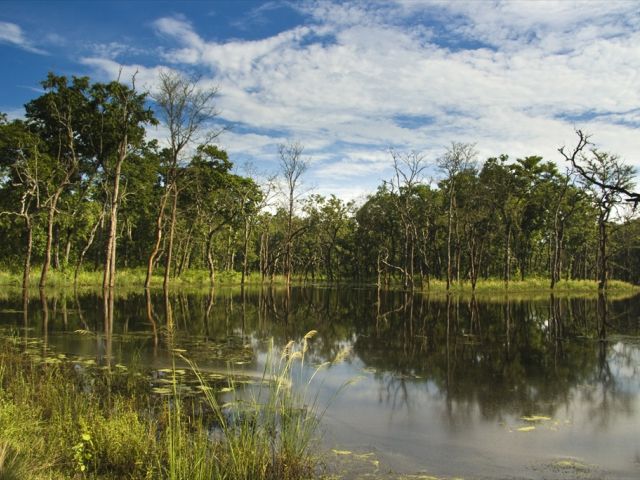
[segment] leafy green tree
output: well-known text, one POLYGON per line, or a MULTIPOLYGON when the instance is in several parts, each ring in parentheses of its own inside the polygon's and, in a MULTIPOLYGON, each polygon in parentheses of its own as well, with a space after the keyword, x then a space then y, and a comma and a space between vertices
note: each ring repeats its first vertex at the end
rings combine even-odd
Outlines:
MULTIPOLYGON (((17 120, 8 123, 3 115, 0 125, 0 216, 10 216, 20 219, 24 225, 25 241, 25 251, 23 259, 23 266, 22 285, 23 289, 28 288, 33 246, 34 225, 39 206, 39 188, 40 184, 39 175, 41 163, 47 163, 41 142, 38 136, 33 134, 23 121, 17 120)), ((10 244, 11 248, 18 248, 16 244, 10 244)), ((12 228, 11 224, 6 228, 12 228)))
POLYGON ((106 195, 109 208, 103 283, 103 287, 113 288, 115 283, 117 238, 118 232, 118 212, 122 198, 121 184, 124 164, 127 160, 136 158, 132 154, 144 147, 145 125, 157 123, 152 112, 146 105, 146 94, 137 92, 135 88, 135 76, 131 88, 117 81, 106 84, 95 84, 90 92, 94 109, 91 119, 95 125, 100 125, 100 131, 95 137, 99 146, 95 153, 103 174, 106 195))
POLYGON ((77 178, 81 165, 81 134, 92 127, 90 119, 91 107, 89 93, 89 79, 85 77, 73 77, 70 83, 66 77, 50 74, 41 84, 46 93, 25 105, 27 122, 31 131, 39 137, 45 155, 41 158, 49 160, 39 164, 39 191, 41 206, 47 211, 46 224, 46 244, 42 269, 39 283, 40 287, 45 287, 51 262, 54 226, 61 196, 77 178))

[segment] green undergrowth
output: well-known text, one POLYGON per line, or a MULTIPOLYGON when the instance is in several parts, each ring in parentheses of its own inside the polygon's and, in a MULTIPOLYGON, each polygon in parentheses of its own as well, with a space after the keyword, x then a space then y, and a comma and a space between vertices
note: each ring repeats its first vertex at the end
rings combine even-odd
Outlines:
MULTIPOLYGON (((210 282, 209 271, 202 269, 192 269, 184 271, 180 276, 170 276, 169 285, 173 287, 187 287, 210 288, 210 282)), ((118 268, 116 275, 116 286, 121 287, 143 287, 146 279, 146 268, 118 268)), ((74 285, 74 269, 50 269, 47 278, 47 287, 66 287, 74 285)), ((78 287, 91 287, 102 286, 103 274, 102 270, 83 270, 78 273, 77 282, 78 287)), ((251 272, 245 279, 245 284, 250 285, 270 284, 275 285, 286 285, 285 276, 278 275, 264 279, 259 273, 251 272)), ((241 272, 233 271, 220 271, 215 273, 215 286, 229 286, 241 284, 241 272)), ((0 285, 17 286, 22 286, 22 272, 0 269, 0 285)), ((39 285, 40 273, 40 268, 36 266, 31 269, 29 280, 30 286, 35 288, 39 285)), ((163 287, 163 270, 155 270, 152 277, 151 288, 163 287)), ((292 281, 295 284, 303 284, 307 283, 304 278, 294 277, 292 281)))
POLYGON ((181 382, 184 371, 174 367, 167 372, 161 387, 155 387, 148 373, 135 368, 97 367, 95 363, 69 360, 62 355, 36 356, 23 353, 20 339, 14 337, 0 338, 0 479, 116 479, 225 480, 276 479, 293 480, 316 477, 321 459, 317 452, 322 411, 309 387, 311 383, 300 376, 308 343, 315 332, 310 332, 298 343, 291 342, 282 353, 272 348, 261 379, 249 387, 229 376, 212 381, 185 357, 178 358, 189 365, 189 375, 196 379, 198 394, 184 393, 181 382))
MULTIPOLYGON (((512 294, 537 294, 542 293, 547 294, 554 293, 560 295, 583 296, 581 295, 593 296, 598 294, 598 282, 591 280, 562 280, 557 283, 554 289, 550 289, 550 280, 545 278, 532 278, 523 280, 511 281, 506 283, 502 280, 495 279, 479 280, 474 291, 470 282, 453 283, 450 288, 451 293, 473 293, 478 295, 512 294)), ((631 295, 640 292, 640 286, 617 280, 610 280, 608 284, 607 293, 614 295, 631 295)), ((437 280, 421 288, 422 292, 437 293, 446 293, 446 282, 437 280)))
MULTIPOLYGON (((470 281, 453 282, 448 292, 463 295, 493 296, 505 294, 512 296, 531 296, 554 293, 560 296, 579 296, 586 297, 599 295, 598 282, 594 280, 560 280, 552 290, 549 279, 542 277, 533 277, 523 280, 514 280, 506 283, 501 279, 479 279, 474 291, 470 281)), ((170 277, 170 288, 185 291, 205 292, 210 289, 209 271, 192 269, 186 271, 179 277, 170 277)), ((146 270, 142 268, 118 269, 116 283, 119 290, 139 289, 144 285, 146 270)), ((621 298, 640 293, 640 286, 617 280, 609 280, 607 292, 613 298, 621 298)), ((52 289, 74 287, 73 271, 51 270, 47 282, 47 287, 52 289)), ((102 271, 81 271, 76 286, 79 290, 94 289, 102 286, 102 271)), ((286 286, 285 278, 281 276, 270 277, 263 280, 260 274, 254 272, 247 276, 245 283, 248 287, 271 286, 277 288, 286 286)), ((413 290, 436 295, 447 293, 446 281, 436 279, 422 285, 417 278, 413 290)), ((221 271, 216 274, 215 283, 217 287, 230 287, 239 286, 241 282, 241 273, 233 271, 221 271)), ((0 286, 21 287, 21 273, 0 270, 0 286)), ((313 281, 299 277, 293 277, 292 284, 298 286, 333 286, 336 282, 328 282, 320 278, 313 281)), ((157 271, 152 278, 151 288, 163 287, 162 271, 157 271)), ((36 291, 39 280, 39 270, 34 268, 30 277, 30 285, 36 291)), ((374 283, 341 281, 340 285, 353 285, 375 287, 374 283)), ((402 285, 395 280, 386 285, 384 289, 403 290, 402 285)))

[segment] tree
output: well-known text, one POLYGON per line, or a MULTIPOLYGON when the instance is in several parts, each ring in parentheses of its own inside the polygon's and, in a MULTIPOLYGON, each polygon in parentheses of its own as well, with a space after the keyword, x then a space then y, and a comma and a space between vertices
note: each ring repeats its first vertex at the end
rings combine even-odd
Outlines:
POLYGON ((580 181, 588 191, 594 204, 598 211, 598 278, 600 290, 606 290, 608 277, 608 223, 614 210, 626 199, 633 198, 634 194, 630 191, 634 188, 633 178, 635 173, 634 167, 624 164, 617 155, 597 150, 589 140, 589 136, 577 130, 578 142, 571 153, 566 153, 564 147, 559 148, 560 154, 573 165, 579 176, 580 181), (588 153, 584 150, 591 145, 588 153))
MULTIPOLYGON (((458 142, 453 142, 447 150, 437 161, 438 168, 445 174, 448 204, 447 208, 448 212, 447 231, 447 290, 449 290, 452 280, 452 236, 454 225, 456 221, 456 205, 455 201, 456 187, 456 176, 466 170, 474 168, 477 156, 477 152, 475 148, 475 144, 458 142)), ((459 251, 459 242, 457 242, 458 253, 459 251)))
POLYGON ((301 178, 308 168, 309 164, 309 160, 302 156, 304 149, 301 143, 295 142, 287 144, 282 144, 279 146, 280 168, 281 173, 284 183, 283 192, 285 196, 287 217, 284 251, 284 273, 286 284, 290 286, 292 270, 293 241, 296 236, 301 233, 304 226, 294 231, 293 224, 293 220, 296 204, 301 195, 299 189, 301 182, 301 178))
POLYGON ((105 178, 107 201, 109 206, 108 227, 105 255, 103 287, 113 288, 115 283, 117 234, 118 212, 122 198, 121 185, 123 164, 131 155, 132 151, 142 146, 145 134, 144 124, 156 124, 152 111, 145 106, 146 94, 137 92, 135 88, 135 76, 133 76, 131 89, 118 81, 107 84, 95 84, 92 90, 92 96, 95 108, 93 121, 101 127, 98 144, 100 147, 96 153, 105 178))
POLYGON ((22 286, 25 291, 28 287, 33 245, 34 218, 39 208, 39 189, 38 166, 42 161, 42 146, 39 138, 30 132, 26 124, 20 120, 16 120, 10 123, 6 123, 6 116, 2 115, 0 123, 0 177, 7 188, 1 188, 0 193, 0 215, 15 216, 19 218, 24 222, 25 236, 25 250, 23 264, 22 286))
POLYGON ((70 84, 67 77, 50 74, 41 84, 45 91, 43 95, 25 105, 27 121, 30 129, 41 138, 47 155, 42 157, 50 160, 45 164, 41 164, 39 177, 40 185, 41 205, 47 209, 47 222, 45 255, 39 285, 44 288, 51 262, 54 225, 58 211, 58 203, 63 193, 76 178, 80 168, 81 133, 92 127, 89 118, 90 107, 89 96, 89 79, 85 77, 73 77, 70 84))
MULTIPOLYGON (((414 287, 414 271, 417 237, 418 230, 414 219, 417 213, 415 198, 416 188, 421 184, 423 172, 426 167, 423 155, 416 152, 401 154, 391 150, 393 162, 394 176, 389 183, 397 214, 403 226, 402 236, 404 245, 402 267, 393 266, 402 272, 404 279, 403 283, 405 289, 414 287)), ((383 263, 392 266, 383 258, 383 263)))
POLYGON ((176 72, 161 72, 159 90, 153 97, 160 117, 168 129, 168 147, 165 159, 165 192, 160 201, 156 224, 156 241, 148 260, 145 288, 149 287, 156 257, 160 249, 165 211, 169 196, 172 199, 163 285, 167 289, 171 269, 177 212, 178 198, 180 192, 179 183, 181 170, 179 164, 186 149, 193 142, 199 141, 203 144, 209 143, 221 133, 222 129, 210 129, 204 139, 197 138, 201 132, 218 113, 213 102, 218 93, 218 88, 199 88, 197 79, 190 79, 176 72))

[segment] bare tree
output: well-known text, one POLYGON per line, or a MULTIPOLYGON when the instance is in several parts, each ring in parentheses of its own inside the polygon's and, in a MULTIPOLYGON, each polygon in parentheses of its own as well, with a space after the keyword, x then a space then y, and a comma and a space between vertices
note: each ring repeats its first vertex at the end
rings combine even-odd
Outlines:
POLYGON ((634 186, 625 187, 618 185, 605 183, 586 168, 582 163, 584 151, 589 145, 594 146, 589 140, 590 136, 579 129, 575 132, 578 136, 578 143, 571 153, 567 153, 564 146, 558 149, 558 150, 565 159, 570 162, 581 178, 588 182, 601 188, 605 188, 613 190, 624 196, 626 201, 632 204, 635 209, 640 202, 640 193, 631 191, 634 186))
POLYGON ((635 172, 633 166, 625 165, 617 155, 597 150, 589 140, 589 136, 577 129, 578 142, 571 153, 565 152, 565 147, 559 148, 560 154, 573 165, 579 176, 579 181, 589 190, 593 202, 598 211, 598 277, 600 290, 606 289, 608 278, 608 254, 607 250, 608 238, 608 225, 612 213, 625 199, 637 204, 638 195, 631 192, 634 187, 633 179, 635 172), (590 146, 588 152, 584 151, 590 146))
MULTIPOLYGON (((452 280, 452 236, 454 228, 454 223, 457 231, 456 208, 456 177, 462 172, 474 167, 478 153, 475 148, 475 144, 459 142, 453 142, 447 150, 437 161, 437 166, 446 176, 447 186, 448 208, 447 247, 447 290, 449 290, 452 280)), ((456 242, 459 257, 460 242, 458 238, 456 242)))
POLYGON ((418 235, 418 227, 416 223, 416 215, 413 198, 416 186, 422 183, 424 171, 426 167, 424 156, 414 151, 403 154, 392 149, 390 152, 393 160, 394 176, 389 183, 397 211, 403 228, 404 244, 402 267, 389 264, 386 257, 379 258, 381 262, 401 272, 404 279, 403 283, 405 289, 414 287, 414 274, 415 252, 418 235))
POLYGON ((284 273, 287 285, 291 283, 292 267, 293 240, 300 232, 293 229, 293 218, 295 210, 295 204, 302 194, 299 190, 301 182, 301 178, 308 168, 309 164, 309 160, 303 157, 304 146, 298 142, 293 142, 288 144, 282 144, 279 146, 280 168, 284 183, 283 192, 286 198, 287 206, 287 227, 285 239, 284 258, 284 273))
POLYGON ((179 168, 182 157, 190 144, 197 142, 208 144, 223 131, 219 128, 208 129, 205 135, 200 135, 206 128, 208 123, 219 114, 213 102, 218 93, 218 87, 200 88, 197 78, 188 78, 178 73, 165 71, 160 74, 160 84, 158 93, 153 96, 161 119, 167 127, 169 148, 165 161, 165 189, 160 201, 156 225, 156 240, 148 261, 145 288, 149 288, 155 262, 160 249, 165 221, 165 211, 171 197, 171 207, 163 284, 166 289, 171 268, 179 191, 179 168))

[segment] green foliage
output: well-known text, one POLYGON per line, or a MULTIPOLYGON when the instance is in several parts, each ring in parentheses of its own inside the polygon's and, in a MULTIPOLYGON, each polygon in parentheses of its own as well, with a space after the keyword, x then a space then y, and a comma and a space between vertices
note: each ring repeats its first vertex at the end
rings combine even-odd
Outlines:
MULTIPOLYGON (((156 142, 145 139, 146 126, 157 123, 142 93, 119 82, 99 83, 85 77, 68 78, 50 73, 43 83, 44 93, 26 104, 26 120, 0 120, 0 267, 16 274, 31 263, 40 266, 51 261, 50 283, 68 285, 69 272, 79 268, 79 283, 94 283, 93 276, 105 263, 111 215, 117 210, 117 266, 121 283, 138 283, 137 269, 145 269, 157 242, 156 270, 161 270, 168 255, 168 239, 173 231, 172 261, 168 283, 188 285, 238 282, 235 272, 258 274, 261 282, 290 275, 304 280, 378 282, 385 285, 402 283, 405 288, 424 288, 432 282, 449 278, 450 285, 499 278, 506 282, 546 277, 551 286, 561 280, 620 279, 638 283, 640 267, 635 260, 634 219, 615 216, 629 211, 622 208, 625 198, 633 200, 633 168, 621 162, 615 154, 586 149, 589 143, 583 135, 573 162, 578 175, 565 173, 554 163, 535 155, 514 159, 504 154, 476 164, 474 145, 455 142, 439 160, 440 182, 428 182, 421 176, 426 164, 420 154, 391 152, 390 162, 396 173, 360 205, 345 202, 333 195, 272 194, 277 188, 270 179, 258 184, 256 175, 239 175, 229 154, 211 142, 196 146, 190 155, 184 147, 191 139, 186 130, 174 146, 162 150, 156 142), (115 180, 120 179, 120 198, 114 198, 115 180), (28 232, 32 234, 32 250, 27 249, 28 232)), ((200 112, 192 102, 209 102, 217 92, 178 91, 190 82, 167 73, 161 78, 166 87, 189 100, 178 110, 202 122, 209 107, 200 112)), ((279 152, 284 155, 302 155, 303 146, 293 144, 279 152)), ((164 96, 160 110, 168 122, 170 97, 164 96)))

